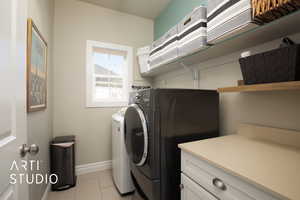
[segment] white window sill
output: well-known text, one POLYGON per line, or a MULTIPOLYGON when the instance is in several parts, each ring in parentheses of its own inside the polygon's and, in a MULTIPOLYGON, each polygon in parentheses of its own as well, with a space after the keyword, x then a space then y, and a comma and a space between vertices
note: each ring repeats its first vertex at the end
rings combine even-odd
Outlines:
POLYGON ((107 108, 112 107, 110 108, 124 107, 128 106, 128 102, 92 102, 94 103, 89 103, 85 106, 88 108, 107 108))

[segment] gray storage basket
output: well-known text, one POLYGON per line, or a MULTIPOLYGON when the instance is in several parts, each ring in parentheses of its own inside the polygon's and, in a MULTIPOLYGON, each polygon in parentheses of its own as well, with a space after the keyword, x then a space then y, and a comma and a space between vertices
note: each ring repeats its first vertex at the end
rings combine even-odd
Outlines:
POLYGON ((254 22, 252 15, 251 0, 238 0, 229 1, 223 0, 209 0, 208 3, 208 43, 215 44, 219 40, 234 36, 234 35, 239 34, 248 30, 256 26, 257 26, 254 22))
POLYGON ((206 7, 198 7, 193 10, 193 12, 188 15, 182 20, 178 26, 178 43, 179 47, 178 48, 178 52, 179 56, 183 56, 205 47, 207 43, 207 32, 206 28, 207 26, 206 7))
POLYGON ((207 10, 207 15, 208 17, 211 16, 212 12, 219 8, 227 2, 226 0, 210 0, 208 1, 207 10))
POLYGON ((161 48, 162 62, 161 64, 169 62, 177 58, 178 56, 178 39, 177 37, 178 33, 178 29, 177 25, 172 28, 163 36, 163 40, 161 48))
POLYGON ((150 54, 149 57, 150 70, 155 67, 159 65, 162 61, 161 53, 160 48, 162 44, 163 38, 162 36, 161 38, 160 38, 152 43, 151 48, 150 54))

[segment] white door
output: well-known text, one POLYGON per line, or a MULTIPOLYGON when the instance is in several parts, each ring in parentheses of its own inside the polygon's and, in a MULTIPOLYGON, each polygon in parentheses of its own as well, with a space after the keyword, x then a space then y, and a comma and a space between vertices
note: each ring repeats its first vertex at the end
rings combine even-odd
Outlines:
POLYGON ((27 137, 26 128, 26 43, 27 0, 1 0, 0 3, 0 200, 28 200, 28 184, 11 184, 10 174, 15 173, 22 173, 24 172, 14 170, 14 171, 9 170, 15 160, 20 165, 21 159, 19 148, 22 144, 26 144, 27 137))
POLYGON ((196 183, 183 174, 181 176, 182 189, 181 194, 181 200, 219 200, 196 183))

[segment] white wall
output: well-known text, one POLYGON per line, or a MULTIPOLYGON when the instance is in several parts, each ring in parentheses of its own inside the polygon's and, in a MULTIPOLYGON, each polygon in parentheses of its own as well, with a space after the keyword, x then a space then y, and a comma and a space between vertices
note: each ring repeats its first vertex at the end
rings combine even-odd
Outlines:
MULTIPOLYGON (((86 40, 93 40, 131 46, 135 48, 143 46, 151 43, 153 39, 153 21, 100 7, 92 4, 74 0, 55 0, 54 51, 54 136, 71 134, 75 134, 77 138, 77 164, 84 164, 102 161, 111 160, 111 116, 120 108, 85 108, 86 102, 85 101, 86 95, 85 68, 86 40)), ((145 84, 139 75, 135 58, 134 73, 134 79, 136 84, 145 84)))
MULTIPOLYGON (((28 17, 32 19, 47 42, 48 46, 48 98, 47 100, 48 106, 46 110, 32 113, 29 113, 27 118, 28 130, 28 144, 36 144, 40 147, 40 151, 38 155, 33 157, 29 157, 29 159, 36 159, 41 161, 41 171, 32 173, 43 173, 41 174, 49 173, 49 143, 52 137, 52 108, 53 110, 52 102, 53 104, 52 97, 52 56, 52 41, 54 5, 54 0, 28 0, 28 17)), ((30 185, 30 200, 40 200, 45 190, 46 185, 30 185)))
MULTIPOLYGON (((240 122, 260 124, 275 127, 300 130, 300 91, 282 91, 280 92, 268 92, 246 93, 230 93, 220 94, 220 111, 221 133, 225 135, 228 134, 235 133, 240 122)), ((216 89, 220 87, 234 86, 237 85, 237 80, 242 80, 242 76, 238 59, 242 51, 236 53, 195 65, 194 67, 200 69, 200 79, 199 83, 201 89, 216 89)), ((157 77, 154 82, 155 87, 180 88, 193 88, 193 82, 191 72, 181 69, 157 77)), ((260 52, 279 47, 280 40, 274 41, 251 48, 252 53, 260 52)), ((300 43, 300 33, 290 37, 297 42, 300 43)))

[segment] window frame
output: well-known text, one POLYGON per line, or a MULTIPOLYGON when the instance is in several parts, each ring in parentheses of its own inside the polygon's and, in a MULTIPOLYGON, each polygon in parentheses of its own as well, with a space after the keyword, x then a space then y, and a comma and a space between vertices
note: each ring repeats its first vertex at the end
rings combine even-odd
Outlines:
POLYGON ((115 107, 123 107, 128 105, 129 99, 129 94, 131 90, 132 79, 133 65, 133 48, 129 46, 126 46, 122 45, 103 42, 88 40, 87 39, 86 48, 86 107, 88 108, 115 107), (113 98, 108 99, 104 101, 94 101, 93 98, 93 91, 94 87, 93 82, 94 82, 93 77, 94 68, 93 59, 93 48, 95 47, 104 48, 127 52, 125 53, 128 55, 126 57, 125 66, 127 66, 127 76, 125 77, 125 81, 126 93, 126 100, 122 101, 114 101, 113 98))

